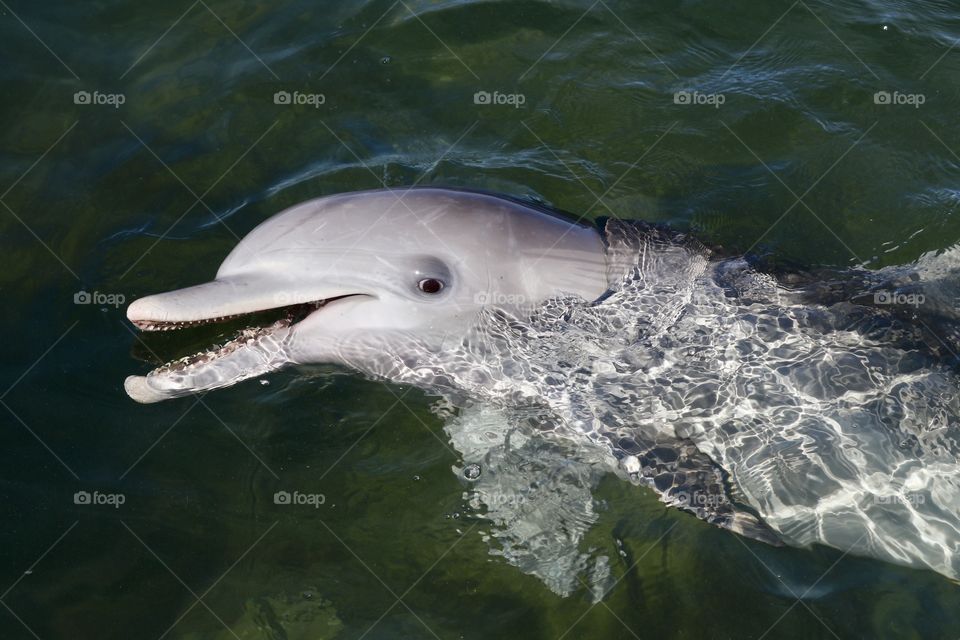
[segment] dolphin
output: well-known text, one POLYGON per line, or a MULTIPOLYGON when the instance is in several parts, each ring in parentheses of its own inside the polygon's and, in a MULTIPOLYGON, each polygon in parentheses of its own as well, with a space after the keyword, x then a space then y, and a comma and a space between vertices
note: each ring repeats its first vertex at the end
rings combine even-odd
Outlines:
POLYGON ((953 334, 932 341, 918 326, 956 327, 947 298, 956 292, 958 256, 925 257, 913 265, 876 271, 858 269, 792 280, 763 273, 742 257, 721 257, 685 234, 647 224, 608 220, 588 226, 545 207, 487 193, 439 188, 415 188, 338 194, 298 204, 261 223, 232 250, 211 282, 135 300, 127 309, 128 319, 142 331, 167 331, 223 322, 248 323, 232 341, 125 380, 126 393, 136 402, 149 403, 224 387, 291 365, 317 363, 339 364, 372 376, 496 406, 538 431, 604 451, 612 471, 655 491, 663 502, 737 533, 773 544, 824 544, 902 564, 930 568, 955 579, 960 571, 960 393, 956 367, 945 359, 953 334), (917 309, 925 301, 932 314, 918 320, 917 309))
POLYGON ((547 211, 483 193, 424 188, 404 192, 383 190, 336 195, 305 202, 279 213, 250 232, 226 258, 212 281, 180 290, 136 299, 127 309, 127 318, 143 331, 165 331, 227 321, 262 311, 285 309, 291 314, 266 327, 254 327, 219 349, 125 381, 125 389, 131 398, 145 404, 225 386, 292 364, 325 363, 357 365, 366 371, 383 372, 414 347, 427 353, 441 349, 446 338, 464 336, 483 308, 494 306, 513 310, 535 305, 562 292, 594 301, 608 289, 603 241, 594 229, 572 223, 547 211))

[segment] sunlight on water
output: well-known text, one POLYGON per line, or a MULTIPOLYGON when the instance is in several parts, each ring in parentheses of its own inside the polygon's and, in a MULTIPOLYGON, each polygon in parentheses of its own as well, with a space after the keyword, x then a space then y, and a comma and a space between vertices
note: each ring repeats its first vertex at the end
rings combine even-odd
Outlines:
POLYGON ((866 0, 705 3, 385 0, 167 3, 6 1, 0 12, 4 129, 0 132, 3 384, 0 638, 23 638, 400 638, 957 638, 960 621, 957 569, 957 386, 955 381, 957 262, 948 249, 959 240, 956 95, 960 14, 952 3, 866 0), (435 395, 326 367, 306 367, 160 405, 136 406, 123 391, 124 377, 202 348, 200 337, 138 342, 124 316, 124 305, 146 295, 208 280, 239 238, 272 214, 312 197, 414 183, 486 189, 549 204, 591 221, 601 216, 665 223, 719 249, 710 263, 681 248, 662 263, 644 265, 601 305, 558 299, 521 323, 491 315, 477 335, 488 349, 456 352, 464 367, 447 413, 430 411, 435 395), (870 312, 859 315, 841 303, 863 292, 870 312), (468 369, 504 383, 488 394, 468 369), (764 265, 757 270, 733 257, 746 253, 764 265), (326 498, 293 505, 293 494, 326 498))
MULTIPOLYGON (((878 307, 872 311, 843 302, 828 306, 803 304, 804 291, 783 288, 739 259, 709 263, 698 244, 651 229, 612 222, 606 225, 612 270, 627 268, 627 276, 614 279, 613 294, 592 305, 576 299, 554 300, 526 321, 494 312, 460 350, 423 355, 423 367, 389 372, 391 379, 429 386, 443 385, 507 412, 504 418, 459 418, 447 431, 465 459, 492 458, 493 467, 473 498, 488 506, 490 520, 506 529, 500 537, 536 548, 534 564, 507 552, 508 558, 564 595, 587 564, 576 550, 584 529, 595 521, 590 489, 607 456, 610 468, 619 460, 621 473, 658 491, 664 501, 746 535, 775 542, 765 524, 791 545, 826 544, 848 552, 929 568, 956 579, 960 566, 960 466, 960 395, 955 372, 911 341, 916 331, 878 307), (542 502, 524 486, 531 481, 526 460, 537 460, 532 476, 549 488, 542 502), (567 538, 545 544, 544 513, 567 538), (551 434, 573 443, 570 451, 555 453, 551 434), (563 568, 557 568, 559 548, 566 548, 563 568), (500 504, 503 494, 523 500, 500 504), (576 505, 579 516, 562 513, 576 505), (551 507, 550 486, 559 503, 551 507)), ((956 276, 959 265, 950 252, 921 262, 924 273, 956 276)), ((872 278, 900 276, 902 269, 876 272, 872 278)), ((930 292, 948 288, 945 282, 931 281, 930 292)))

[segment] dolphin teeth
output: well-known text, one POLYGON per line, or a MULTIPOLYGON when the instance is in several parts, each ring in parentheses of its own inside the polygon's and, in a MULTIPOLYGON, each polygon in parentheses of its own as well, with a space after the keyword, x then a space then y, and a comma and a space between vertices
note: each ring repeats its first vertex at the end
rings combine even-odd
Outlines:
MULTIPOLYGON (((289 327, 294 323, 293 318, 285 318, 276 321, 266 327, 250 327, 240 330, 233 338, 221 345, 213 345, 206 351, 202 351, 189 356, 185 356, 162 365, 146 375, 155 376, 191 371, 227 356, 241 348, 254 346, 260 340, 272 335, 281 329, 289 327)), ((147 330, 148 325, 142 327, 147 330)), ((161 329, 166 330, 174 327, 161 329)))
MULTIPOLYGON (((134 326, 143 331, 169 331, 229 321, 259 312, 254 311, 249 313, 232 314, 195 320, 179 321, 137 320, 133 322, 134 326)), ((285 308, 290 318, 296 316, 298 312, 317 310, 324 306, 329 300, 318 300, 301 304, 293 305, 285 308)))
MULTIPOLYGON (((261 326, 250 326, 238 330, 232 338, 223 344, 214 344, 209 349, 165 363, 148 373, 147 377, 189 372, 195 374, 195 370, 227 356, 241 348, 255 348, 257 343, 282 329, 290 327, 310 314, 326 305, 330 300, 323 299, 264 311, 284 311, 285 315, 269 324, 261 326)), ((233 314, 196 320, 178 321, 137 320, 132 323, 141 331, 173 331, 185 328, 224 322, 259 313, 259 310, 249 313, 233 314)))

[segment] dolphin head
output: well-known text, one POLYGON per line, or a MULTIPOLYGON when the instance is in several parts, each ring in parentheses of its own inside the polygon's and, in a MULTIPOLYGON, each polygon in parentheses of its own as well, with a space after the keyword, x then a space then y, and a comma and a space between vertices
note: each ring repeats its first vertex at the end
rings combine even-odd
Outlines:
POLYGON ((294 363, 340 363, 372 373, 383 373, 391 359, 402 358, 411 350, 441 350, 445 342, 465 336, 483 309, 494 306, 515 314, 557 295, 576 295, 591 301, 607 289, 603 241, 595 230, 512 200, 482 193, 430 188, 358 192, 311 200, 283 211, 255 228, 232 250, 211 282, 135 300, 127 309, 128 320, 144 331, 171 330, 251 316, 251 325, 224 346, 162 366, 144 376, 128 376, 124 386, 134 401, 151 402, 225 386, 294 363), (281 314, 280 320, 257 324, 252 316, 269 309, 281 314))

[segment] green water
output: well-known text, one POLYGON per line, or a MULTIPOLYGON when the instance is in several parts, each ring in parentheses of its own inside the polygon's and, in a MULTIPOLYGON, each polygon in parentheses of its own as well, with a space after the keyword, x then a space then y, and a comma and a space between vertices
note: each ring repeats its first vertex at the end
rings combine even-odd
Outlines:
MULTIPOLYGON (((956 243, 960 128, 957 119, 960 7, 950 2, 576 2, 362 1, 33 3, 11 0, 0 6, 3 133, 0 139, 3 359, 0 500, 0 638, 218 638, 960 638, 960 588, 940 576, 820 549, 774 548, 746 541, 663 506, 648 493, 610 476, 595 493, 603 508, 583 547, 611 557, 615 588, 595 607, 586 588, 565 599, 491 553, 480 532, 490 528, 464 510, 464 482, 450 471, 458 462, 425 395, 323 367, 287 372, 194 399, 138 407, 123 394, 122 378, 150 367, 119 306, 73 304, 79 290, 132 298, 209 279, 235 242, 265 217, 303 199, 337 192, 414 183, 468 186, 535 198, 572 212, 649 219, 691 229, 711 243, 800 265, 899 264, 956 243), (326 496, 323 506, 276 505, 272 496, 282 490, 326 496), (123 495, 122 506, 74 504, 77 491, 123 495), (474 104, 477 91, 523 94, 522 105, 474 104), (323 96, 323 104, 274 104, 278 91, 323 96), (875 104, 878 90, 897 95, 921 104, 875 104), (88 104, 75 104, 77 91, 100 92, 88 104), (675 92, 697 92, 692 104, 676 104, 675 92)), ((169 351, 188 347, 175 341, 148 345, 169 351)))

